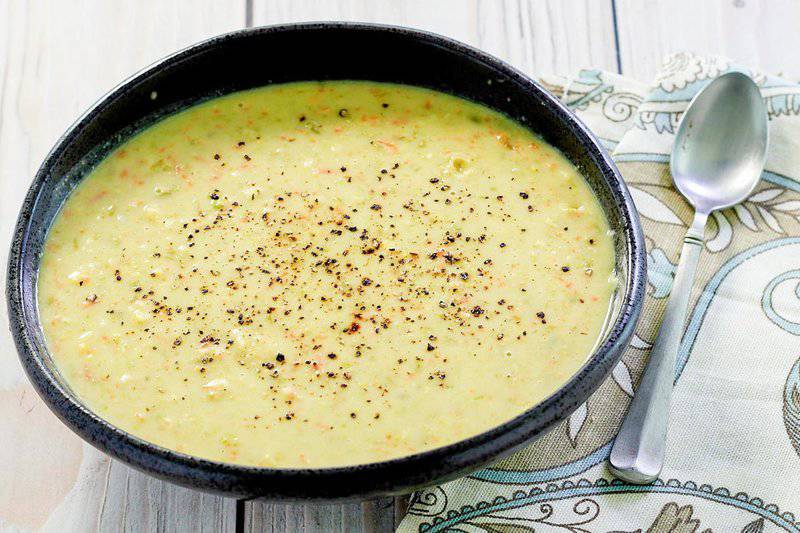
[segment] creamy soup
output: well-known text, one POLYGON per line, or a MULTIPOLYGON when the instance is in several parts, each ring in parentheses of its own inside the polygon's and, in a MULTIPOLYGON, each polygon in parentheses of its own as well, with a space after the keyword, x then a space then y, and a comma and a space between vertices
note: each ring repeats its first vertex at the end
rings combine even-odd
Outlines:
POLYGON ((434 448, 483 432, 525 411, 557 389, 584 363, 601 333, 615 286, 612 237, 600 206, 581 174, 563 155, 526 128, 492 110, 446 94, 409 86, 336 80, 278 85, 214 98, 162 120, 121 144, 94 168, 68 198, 47 239, 38 281, 40 314, 49 347, 64 379, 89 408, 121 429, 167 448, 219 461, 270 467, 323 467, 379 461, 434 448))

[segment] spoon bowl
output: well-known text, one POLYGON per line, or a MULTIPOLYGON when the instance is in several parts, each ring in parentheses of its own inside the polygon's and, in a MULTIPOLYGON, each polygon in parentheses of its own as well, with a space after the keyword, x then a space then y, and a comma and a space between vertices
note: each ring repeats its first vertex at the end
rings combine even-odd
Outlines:
POLYGON ((765 162, 768 142, 767 118, 758 87, 748 76, 738 72, 731 72, 718 77, 694 98, 680 123, 670 161, 670 168, 676 187, 699 212, 708 214, 712 211, 732 206, 746 199, 758 183, 765 162))

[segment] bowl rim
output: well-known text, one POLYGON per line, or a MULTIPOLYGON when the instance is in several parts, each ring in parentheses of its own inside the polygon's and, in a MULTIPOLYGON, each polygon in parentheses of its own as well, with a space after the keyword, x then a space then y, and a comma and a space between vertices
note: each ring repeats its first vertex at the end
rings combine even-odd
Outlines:
POLYGON ((74 122, 56 142, 33 177, 14 228, 9 256, 6 287, 10 329, 23 367, 37 391, 51 410, 79 436, 94 446, 136 468, 171 481, 214 492, 251 496, 253 486, 262 485, 276 499, 283 499, 282 487, 269 484, 282 482, 305 483, 312 481, 318 486, 337 484, 325 490, 313 490, 311 484, 307 495, 294 490, 290 497, 326 500, 355 498, 403 492, 421 485, 453 477, 513 451, 552 426, 565 406, 573 410, 596 389, 619 358, 635 328, 643 304, 646 273, 645 242, 637 212, 627 187, 611 157, 594 135, 566 106, 532 79, 500 59, 464 43, 429 31, 392 25, 355 22, 324 21, 273 25, 242 29, 209 38, 172 53, 133 74, 106 93, 74 122), (532 98, 546 102, 549 108, 591 154, 610 188, 622 221, 627 245, 627 280, 621 292, 618 315, 609 325, 604 341, 598 344, 577 371, 554 392, 515 417, 476 435, 442 446, 378 462, 319 468, 277 468, 252 466, 211 460, 162 447, 118 428, 83 405, 72 391, 68 390, 45 362, 46 353, 41 353, 32 338, 31 328, 41 328, 35 292, 33 312, 24 304, 26 293, 22 283, 33 274, 25 273, 22 267, 33 222, 31 217, 54 165, 85 126, 99 115, 117 98, 164 67, 187 60, 227 42, 266 34, 288 32, 325 31, 332 30, 397 33, 428 45, 439 46, 488 66, 520 84, 532 98), (426 475, 413 469, 438 464, 441 468, 439 475, 426 475), (395 479, 367 482, 367 476, 395 475, 395 479), (568 396, 582 390, 583 400, 577 403, 568 396))

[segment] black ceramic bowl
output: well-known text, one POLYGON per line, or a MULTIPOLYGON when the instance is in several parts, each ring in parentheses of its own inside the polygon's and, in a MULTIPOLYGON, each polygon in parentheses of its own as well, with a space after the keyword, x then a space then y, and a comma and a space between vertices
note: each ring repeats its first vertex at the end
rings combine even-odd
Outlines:
POLYGON ((645 274, 645 246, 638 218, 628 191, 609 156, 583 124, 557 100, 529 78, 500 61, 477 50, 437 35, 402 28, 356 24, 318 23, 257 28, 216 37, 172 55, 117 86, 82 117, 58 141, 35 176, 20 213, 11 245, 7 290, 11 329, 25 370, 48 406, 75 432, 96 447, 138 469, 178 484, 240 497, 317 500, 352 499, 400 493, 466 473, 515 450, 550 429, 586 400, 615 366, 633 331, 643 303, 645 274), (605 337, 583 367, 551 396, 514 419, 469 439, 411 456, 378 463, 328 469, 278 469, 247 467, 209 461, 161 448, 117 429, 84 407, 61 378, 46 348, 37 310, 37 271, 46 233, 66 197, 91 164, 131 132, 165 114, 211 96, 273 83, 325 79, 362 79, 420 85, 483 103, 531 127, 578 165, 599 198, 612 228, 616 229, 616 255, 620 289, 605 337))

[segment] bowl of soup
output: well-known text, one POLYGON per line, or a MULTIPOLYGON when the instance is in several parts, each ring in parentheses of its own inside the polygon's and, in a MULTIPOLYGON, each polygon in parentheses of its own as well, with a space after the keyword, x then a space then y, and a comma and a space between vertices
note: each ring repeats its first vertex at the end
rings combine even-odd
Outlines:
POLYGON ((26 372, 50 408, 83 439, 136 468, 182 485, 242 497, 330 500, 395 494, 455 477, 504 456, 552 428, 586 400, 612 369, 628 342, 641 309, 645 274, 644 243, 634 206, 619 173, 595 137, 556 99, 515 69, 475 49, 430 33, 385 26, 319 23, 258 28, 216 37, 170 56, 115 88, 68 130, 41 165, 22 208, 11 247, 7 288, 12 331, 26 372))

